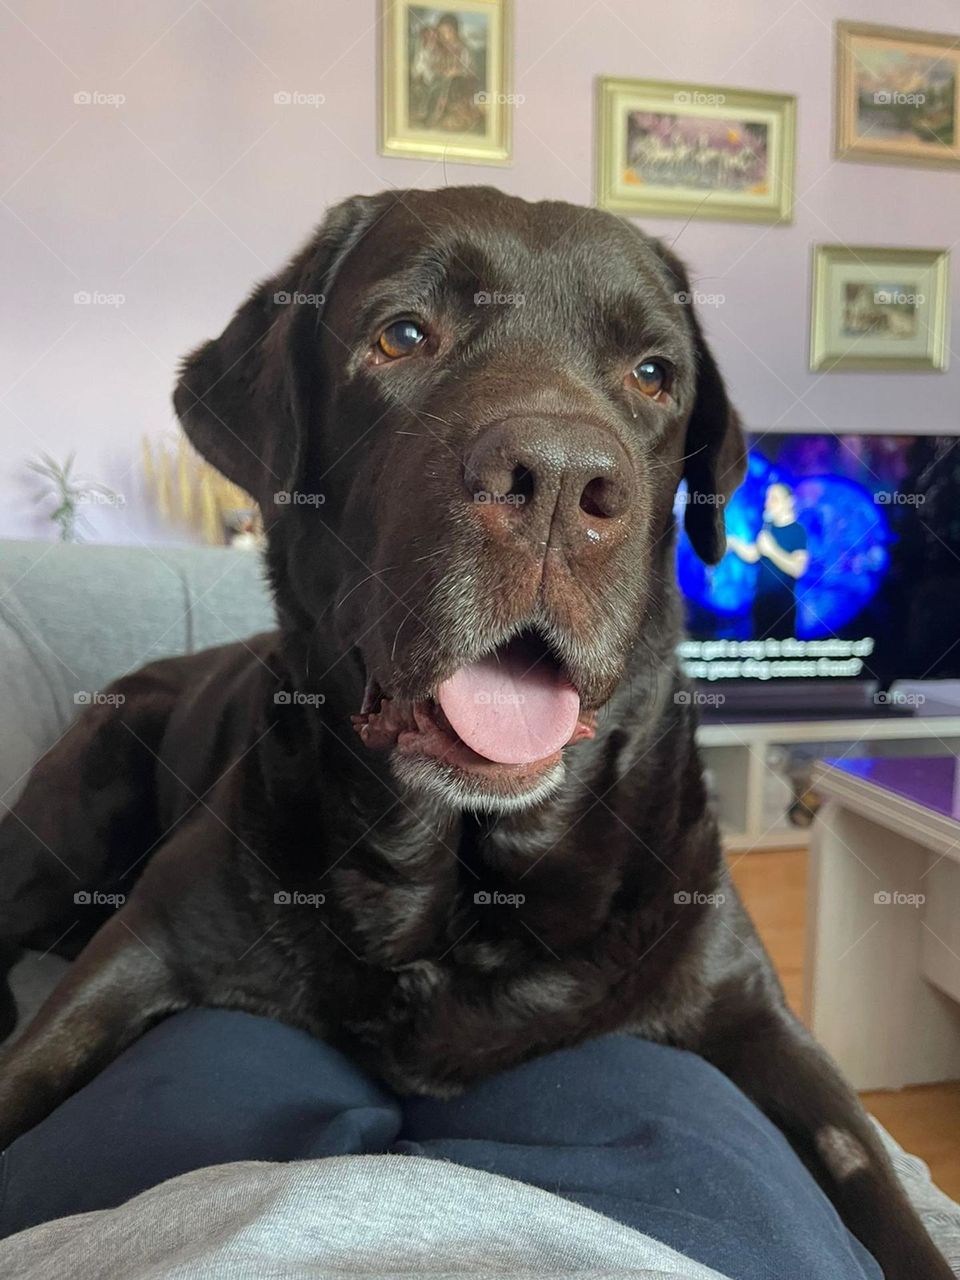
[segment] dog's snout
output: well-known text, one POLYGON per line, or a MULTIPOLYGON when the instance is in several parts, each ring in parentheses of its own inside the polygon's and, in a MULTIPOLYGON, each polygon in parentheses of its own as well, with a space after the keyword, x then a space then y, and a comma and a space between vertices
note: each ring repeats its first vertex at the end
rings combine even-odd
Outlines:
POLYGON ((558 532, 567 537, 574 534, 600 536, 627 513, 634 491, 633 470, 625 451, 612 434, 597 426, 576 421, 509 420, 487 428, 466 453, 464 473, 468 493, 474 502, 491 508, 514 528, 532 533, 547 520, 559 522, 558 532))

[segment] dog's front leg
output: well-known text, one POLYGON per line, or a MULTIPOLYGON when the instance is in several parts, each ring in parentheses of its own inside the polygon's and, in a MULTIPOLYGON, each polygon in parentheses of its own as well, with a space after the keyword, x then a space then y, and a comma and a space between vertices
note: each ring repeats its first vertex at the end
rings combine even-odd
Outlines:
POLYGON ((886 1280, 953 1280, 952 1271, 930 1238, 899 1183, 888 1156, 860 1102, 828 1055, 790 1013, 772 1003, 764 1008, 744 993, 729 993, 722 998, 723 1012, 700 1051, 741 1088, 781 1129, 834 1204, 842 1220, 879 1262, 886 1280))
POLYGON ((163 958, 163 946, 132 902, 105 924, 89 943, 18 1041, 0 1052, 0 1150, 47 1115, 67 1097, 81 1087, 151 1025, 187 1003, 170 968, 163 958))

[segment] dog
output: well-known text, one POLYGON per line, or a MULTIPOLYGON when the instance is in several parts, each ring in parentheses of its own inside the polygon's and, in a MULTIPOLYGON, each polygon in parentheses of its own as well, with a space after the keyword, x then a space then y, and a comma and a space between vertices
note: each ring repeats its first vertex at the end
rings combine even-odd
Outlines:
MULTIPOLYGON (((608 1032, 628 1032, 694 1051, 719 1068, 777 1124, 890 1280, 951 1280, 950 1272, 906 1198, 854 1092, 791 1012, 726 870, 695 744, 695 708, 675 655, 682 619, 673 570, 676 494, 683 479, 683 522, 694 549, 709 564, 724 554, 723 504, 745 472, 742 429, 692 306, 685 269, 667 247, 612 214, 558 202, 529 203, 484 187, 355 196, 334 207, 306 247, 241 306, 223 333, 185 359, 173 403, 199 453, 260 502, 279 629, 241 644, 157 662, 119 680, 40 761, 0 831, 0 946, 7 968, 25 946, 47 946, 69 922, 77 882, 50 850, 61 852, 85 887, 130 894, 92 933, 60 986, 0 1062, 0 1140, 6 1143, 39 1121, 153 1023, 187 1006, 223 1006, 277 1018, 335 1043, 398 1092, 447 1096, 522 1060, 608 1032)), ((16 1018, 5 990, 5 1031, 16 1018)))

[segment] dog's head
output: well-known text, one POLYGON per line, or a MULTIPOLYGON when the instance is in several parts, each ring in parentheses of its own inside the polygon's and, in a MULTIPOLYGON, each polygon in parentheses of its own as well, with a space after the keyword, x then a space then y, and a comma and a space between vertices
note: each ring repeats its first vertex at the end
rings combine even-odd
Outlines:
POLYGON ((687 479, 686 528, 696 550, 710 563, 724 554, 723 502, 741 478, 745 455, 737 419, 691 306, 684 269, 659 243, 610 214, 555 202, 531 204, 486 187, 354 197, 333 209, 308 246, 279 274, 256 290, 220 336, 187 358, 175 396, 176 410, 197 449, 261 502, 283 625, 312 636, 339 687, 352 684, 356 700, 354 726, 366 748, 390 751, 393 771, 403 782, 465 807, 508 810, 538 801, 560 782, 565 747, 594 733, 594 715, 612 697, 641 641, 657 634, 672 597, 673 504, 679 481, 687 479))

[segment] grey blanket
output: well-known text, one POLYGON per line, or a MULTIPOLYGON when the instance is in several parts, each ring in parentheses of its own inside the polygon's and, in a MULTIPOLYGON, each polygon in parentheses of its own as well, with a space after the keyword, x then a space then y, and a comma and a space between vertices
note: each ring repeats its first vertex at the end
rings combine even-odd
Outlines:
MULTIPOLYGON (((432 1280, 497 1277, 513 1280, 548 1280, 552 1277, 643 1277, 652 1280, 729 1280, 715 1271, 683 1257, 661 1243, 550 1193, 472 1169, 415 1156, 345 1156, 285 1164, 246 1162, 203 1169, 169 1181, 112 1210, 79 1215, 44 1224, 0 1242, 0 1274, 13 1280, 292 1280, 422 1277, 432 1280)), ((935 1188, 923 1163, 905 1152, 881 1129, 902 1183, 960 1278, 960 1208, 935 1188)))
POLYGON ((448 1163, 413 1156, 343 1156, 285 1164, 247 1162, 202 1169, 155 1187, 117 1209, 74 1216, 33 1228, 0 1243, 0 1273, 9 1280, 302 1280, 367 1277, 378 1280, 399 1277, 547 1280, 551 1277, 642 1277, 651 1280, 723 1280, 716 1271, 685 1259, 661 1243, 552 1194, 504 1178, 448 1163))

